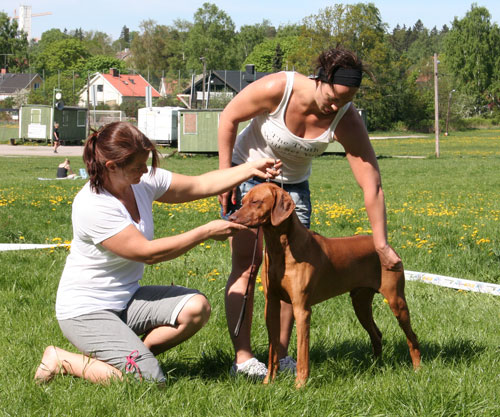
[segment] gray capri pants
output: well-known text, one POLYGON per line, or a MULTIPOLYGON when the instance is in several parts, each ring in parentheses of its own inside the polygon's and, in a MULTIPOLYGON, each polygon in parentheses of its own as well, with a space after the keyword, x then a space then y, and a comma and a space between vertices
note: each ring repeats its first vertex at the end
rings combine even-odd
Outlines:
POLYGON ((135 371, 136 376, 161 383, 165 381, 165 376, 155 356, 144 344, 139 336, 147 333, 154 328, 165 325, 175 325, 177 317, 188 300, 196 294, 201 294, 198 290, 178 286, 143 286, 138 289, 129 302, 124 311, 101 310, 69 319, 59 320, 59 325, 65 337, 78 349, 85 354, 109 364, 120 370, 125 371, 128 364, 132 358, 139 369, 132 367, 131 371, 135 371))

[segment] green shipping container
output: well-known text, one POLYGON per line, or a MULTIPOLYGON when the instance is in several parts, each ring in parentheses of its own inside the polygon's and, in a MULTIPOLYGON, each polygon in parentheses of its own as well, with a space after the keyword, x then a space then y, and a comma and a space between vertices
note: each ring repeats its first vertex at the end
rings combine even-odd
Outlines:
POLYGON ((88 109, 77 107, 65 107, 61 110, 54 109, 51 105, 25 105, 20 108, 19 115, 19 138, 23 141, 31 141, 48 143, 52 141, 52 137, 54 122, 59 123, 59 134, 63 145, 72 144, 80 144, 87 138, 87 131, 88 109))
POLYGON ((87 136, 88 109, 79 107, 65 107, 61 111, 54 108, 54 122, 59 122, 59 132, 62 144, 76 144, 81 145, 87 136))
POLYGON ((214 153, 218 152, 218 138, 217 140, 219 122, 219 118, 222 111, 217 110, 180 109, 178 112, 178 121, 179 125, 178 132, 178 151, 186 153, 214 153))
MULTIPOLYGON (((178 151, 186 153, 218 153, 218 130, 220 114, 223 110, 203 110, 184 109, 179 110, 178 147, 178 151)), ((341 153, 345 152, 343 146, 336 142, 332 142, 326 149, 325 153, 341 153)), ((239 132, 248 125, 249 121, 239 124, 239 132)))
POLYGON ((20 107, 19 116, 19 139, 23 141, 49 142, 51 139, 52 131, 53 109, 51 106, 45 105, 24 105, 20 107))

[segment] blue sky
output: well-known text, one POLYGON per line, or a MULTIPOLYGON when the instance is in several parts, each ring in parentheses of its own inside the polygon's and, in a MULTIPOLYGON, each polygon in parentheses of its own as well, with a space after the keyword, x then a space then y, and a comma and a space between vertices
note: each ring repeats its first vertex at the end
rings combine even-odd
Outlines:
MULTIPOLYGON (((152 19, 161 24, 170 25, 177 19, 193 20, 194 13, 206 0, 121 0, 117 1, 95 0, 22 0, 0 0, 0 10, 12 16, 20 4, 32 5, 32 14, 51 12, 51 15, 32 17, 32 37, 39 38, 44 31, 53 28, 73 30, 80 27, 84 30, 97 30, 110 34, 114 40, 119 37, 122 28, 125 24, 130 30, 139 30, 140 21, 152 19)), ((306 0, 210 0, 229 15, 237 26, 259 23, 265 18, 275 25, 300 22, 303 17, 317 13, 321 9, 334 4, 354 4, 358 1, 334 1, 318 0, 313 2, 306 0)), ((422 0, 418 1, 392 0, 372 0, 379 10, 383 21, 392 29, 396 24, 412 26, 419 18, 428 29, 436 26, 439 30, 445 23, 450 27, 454 17, 462 18, 470 8, 473 1, 450 0, 422 0)), ((477 0, 476 3, 487 8, 492 16, 492 21, 500 25, 500 0, 477 0)))

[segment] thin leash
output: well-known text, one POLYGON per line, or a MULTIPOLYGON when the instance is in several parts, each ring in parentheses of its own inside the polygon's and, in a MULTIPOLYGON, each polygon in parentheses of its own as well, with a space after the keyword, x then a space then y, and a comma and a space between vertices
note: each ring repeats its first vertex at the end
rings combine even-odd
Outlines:
MULTIPOLYGON (((244 318, 248 296, 250 283, 254 272, 255 266, 255 261, 257 246, 258 246, 259 234, 261 228, 260 225, 257 229, 256 237, 254 245, 250 275, 249 279, 248 279, 246 288, 238 321, 234 331, 234 337, 238 337, 240 330, 241 325, 244 318)), ((283 175, 281 171, 281 187, 283 190, 283 175)), ((265 182, 270 182, 269 177, 265 182)))

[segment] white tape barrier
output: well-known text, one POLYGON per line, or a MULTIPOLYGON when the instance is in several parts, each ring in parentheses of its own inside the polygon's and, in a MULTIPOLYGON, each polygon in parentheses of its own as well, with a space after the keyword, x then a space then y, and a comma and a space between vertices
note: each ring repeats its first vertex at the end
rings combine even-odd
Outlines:
MULTIPOLYGON (((409 281, 419 281, 440 286, 468 291, 492 294, 493 295, 500 295, 500 285, 469 280, 445 276, 427 273, 411 271, 405 271, 405 279, 409 281)), ((0 244, 0 251, 20 250, 39 249, 71 246, 68 244, 0 244)))
POLYGON ((71 246, 68 244, 0 244, 0 252, 3 251, 21 250, 40 249, 49 248, 60 247, 64 247, 71 246))
POLYGON ((462 290, 484 293, 495 295, 500 295, 500 285, 469 280, 427 273, 411 271, 405 271, 405 279, 411 281, 419 281, 440 286, 462 290))

